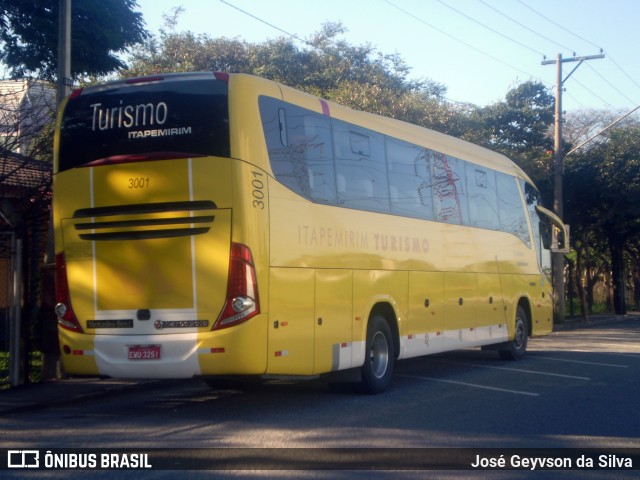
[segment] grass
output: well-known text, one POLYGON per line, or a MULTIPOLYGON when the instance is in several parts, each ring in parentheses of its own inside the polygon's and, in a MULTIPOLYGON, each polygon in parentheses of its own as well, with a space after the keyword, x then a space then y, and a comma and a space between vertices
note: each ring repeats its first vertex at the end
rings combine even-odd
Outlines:
MULTIPOLYGON (((608 313, 608 311, 606 303, 595 303, 593 306, 593 311, 589 314, 595 314, 608 313)), ((574 298, 573 303, 574 316, 581 316, 581 307, 579 299, 574 298)), ((569 316, 570 314, 570 308, 571 304, 568 298, 565 305, 566 309, 566 315, 569 316)))
MULTIPOLYGON (((28 374, 30 383, 36 383, 42 380, 42 353, 39 351, 29 352, 29 357, 28 374)), ((0 351, 0 389, 9 388, 9 384, 10 380, 9 376, 10 362, 10 357, 9 352, 0 351)))
POLYGON ((0 388, 9 381, 8 375, 9 369, 9 356, 8 352, 0 352, 0 388))

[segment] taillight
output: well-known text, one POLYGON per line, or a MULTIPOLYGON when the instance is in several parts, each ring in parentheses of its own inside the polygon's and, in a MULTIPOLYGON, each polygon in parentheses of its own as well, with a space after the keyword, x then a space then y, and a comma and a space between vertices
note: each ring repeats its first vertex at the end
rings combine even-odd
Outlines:
POLYGON ((251 251, 247 246, 237 243, 233 243, 231 249, 227 290, 225 304, 212 330, 223 329, 243 322, 260 313, 259 301, 256 274, 251 251))
POLYGON ((75 315, 71 306, 70 295, 66 269, 66 263, 64 253, 60 253, 55 255, 56 279, 55 283, 56 299, 55 311, 59 325, 69 330, 82 333, 83 331, 75 315))
POLYGON ((75 90, 70 94, 69 99, 74 99, 79 96, 80 96, 83 90, 83 88, 79 88, 75 90))
POLYGON ((221 72, 217 71, 215 72, 213 72, 216 79, 225 83, 228 83, 229 81, 229 74, 225 72, 221 72))

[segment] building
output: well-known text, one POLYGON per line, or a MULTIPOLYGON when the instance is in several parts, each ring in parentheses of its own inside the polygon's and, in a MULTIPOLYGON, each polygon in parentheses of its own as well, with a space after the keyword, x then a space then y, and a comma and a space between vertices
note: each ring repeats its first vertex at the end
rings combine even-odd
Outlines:
MULTIPOLYGON (((55 89, 46 83, 35 79, 0 81, 0 387, 9 381, 9 358, 23 358, 16 353, 21 343, 29 349, 42 348, 42 317, 39 312, 43 294, 41 288, 43 257, 48 234, 52 171, 52 138, 44 133, 45 126, 52 124, 55 112, 55 89)), ((21 371, 13 375, 13 380, 22 382, 25 368, 22 364, 21 371)))
POLYGON ((6 80, 0 81, 0 146, 9 151, 19 154, 28 156, 31 154, 30 147, 33 140, 41 131, 43 127, 50 121, 56 110, 56 91, 52 84, 34 79, 23 79, 21 80, 6 80))

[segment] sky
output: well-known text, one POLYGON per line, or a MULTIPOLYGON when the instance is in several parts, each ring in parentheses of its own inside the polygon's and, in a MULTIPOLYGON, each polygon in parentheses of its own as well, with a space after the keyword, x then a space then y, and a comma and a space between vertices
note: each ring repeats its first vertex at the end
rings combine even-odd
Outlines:
MULTIPOLYGON (((553 91, 556 80, 556 59, 560 53, 565 60, 604 53, 604 58, 583 61, 567 61, 562 64, 563 88, 563 110, 600 109, 627 112, 640 105, 640 1, 632 0, 145 0, 137 1, 150 32, 156 34, 163 25, 163 16, 179 5, 185 10, 179 17, 177 30, 217 37, 238 38, 255 44, 280 37, 307 39, 327 22, 341 22, 348 31, 341 38, 353 45, 369 44, 384 54, 399 54, 411 69, 410 78, 429 78, 447 87, 446 99, 483 106, 502 100, 510 89, 527 80, 542 82, 553 91), (542 65, 545 59, 554 63, 542 65)), ((304 43, 294 39, 300 48, 308 48, 304 43)))

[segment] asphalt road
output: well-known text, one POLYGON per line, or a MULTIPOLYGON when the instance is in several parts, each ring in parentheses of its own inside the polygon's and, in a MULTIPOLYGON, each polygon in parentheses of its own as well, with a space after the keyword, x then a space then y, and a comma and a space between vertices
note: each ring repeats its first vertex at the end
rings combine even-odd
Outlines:
MULTIPOLYGON (((528 356, 517 362, 502 361, 494 351, 464 350, 399 362, 390 389, 381 395, 366 395, 351 391, 334 392, 321 382, 272 381, 262 385, 213 390, 199 380, 160 382, 86 401, 64 404, 0 417, 1 448, 91 448, 99 450, 110 448, 229 448, 241 453, 247 448, 438 448, 499 449, 545 448, 604 449, 640 448, 640 320, 635 319, 611 325, 557 332, 547 337, 530 340, 528 356)), ((481 472, 403 472, 403 478, 523 478, 522 470, 481 472)), ((577 472, 536 472, 536 478, 639 478, 640 471, 603 469, 577 472)), ((354 472, 252 472, 270 478, 354 478, 354 472)), ((181 478, 236 478, 244 472, 217 472, 215 477, 207 477, 205 472, 190 471, 181 478)), ((377 478, 399 478, 398 474, 379 472, 377 478)), ((20 478, 34 478, 43 472, 24 472, 20 478)), ((133 478, 102 471, 106 478, 133 478)), ((156 472, 147 478, 165 477, 169 472, 156 472)), ((371 478, 371 472, 360 473, 361 478, 371 478)))

